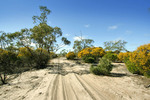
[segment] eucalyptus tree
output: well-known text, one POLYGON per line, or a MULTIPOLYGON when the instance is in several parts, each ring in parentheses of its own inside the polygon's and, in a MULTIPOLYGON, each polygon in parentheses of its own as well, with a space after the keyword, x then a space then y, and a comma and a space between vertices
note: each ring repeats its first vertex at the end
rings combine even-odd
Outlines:
POLYGON ((104 42, 104 46, 106 51, 117 51, 118 53, 122 51, 127 51, 127 48, 126 50, 125 46, 127 42, 123 40, 120 40, 116 41, 108 41, 104 42))
POLYGON ((94 42, 94 40, 90 39, 82 39, 82 38, 79 40, 75 40, 74 43, 73 48, 75 52, 76 53, 77 53, 83 49, 88 47, 92 47, 94 45, 92 45, 94 42))
POLYGON ((61 28, 57 27, 52 27, 47 24, 47 15, 49 15, 51 11, 44 6, 40 6, 41 15, 39 16, 33 16, 34 23, 35 23, 39 24, 35 26, 31 29, 30 28, 31 34, 31 38, 36 45, 37 43, 37 48, 42 48, 47 50, 48 52, 53 51, 57 51, 62 45, 63 43, 63 45, 67 45, 71 43, 70 42, 69 40, 66 39, 68 38, 62 37, 62 33, 61 28), (60 45, 57 43, 57 39, 59 38, 61 37, 62 44, 60 45))

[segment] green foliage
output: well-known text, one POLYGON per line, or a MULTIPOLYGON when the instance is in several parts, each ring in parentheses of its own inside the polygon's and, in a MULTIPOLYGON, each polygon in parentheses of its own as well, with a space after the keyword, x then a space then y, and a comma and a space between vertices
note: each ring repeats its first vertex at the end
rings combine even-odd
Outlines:
POLYGON ((105 58, 101 58, 103 59, 100 59, 98 66, 91 66, 90 69, 91 72, 97 75, 109 75, 111 70, 112 70, 113 66, 109 60, 105 58))
POLYGON ((116 62, 118 58, 117 55, 118 54, 112 53, 108 53, 104 55, 103 58, 105 58, 113 62, 116 62))
POLYGON ((34 61, 35 59, 35 64, 36 66, 35 67, 39 69, 44 68, 45 68, 50 58, 50 54, 48 53, 49 52, 41 48, 39 48, 35 50, 35 57, 34 61))
POLYGON ((17 58, 17 54, 13 52, 8 51, 1 49, 0 50, 0 75, 2 83, 5 84, 7 79, 7 75, 12 74, 13 74, 16 68, 16 67, 20 65, 19 59, 17 58))
POLYGON ((142 75, 147 75, 145 76, 149 77, 150 65, 150 44, 147 44, 143 45, 137 48, 137 50, 131 53, 130 53, 128 61, 125 62, 127 66, 127 67, 131 73, 141 74, 142 75))
POLYGON ((146 70, 148 71, 144 72, 144 76, 145 76, 149 78, 150 78, 150 70, 146 70))
POLYGON ((116 41, 114 42, 115 41, 110 41, 104 42, 104 44, 105 50, 112 51, 117 51, 117 53, 121 52, 122 51, 126 51, 125 46, 125 44, 128 42, 121 40, 116 41))
POLYGON ((129 61, 130 60, 126 61, 125 65, 126 63, 127 68, 131 73, 136 74, 140 74, 140 72, 138 68, 139 67, 135 67, 135 64, 131 62, 129 61))
POLYGON ((51 11, 45 6, 41 6, 39 7, 41 12, 42 12, 40 16, 33 16, 32 18, 34 21, 35 24, 36 22, 43 23, 47 23, 47 15, 49 15, 51 11))
POLYGON ((65 49, 64 49, 60 51, 60 56, 65 57, 68 51, 65 49))
POLYGON ((69 52, 66 56, 67 59, 72 60, 76 57, 74 52, 69 52))
POLYGON ((89 63, 94 63, 95 62, 95 58, 91 56, 86 56, 82 58, 84 61, 84 62, 89 63))
POLYGON ((105 51, 103 50, 103 48, 100 47, 89 47, 89 48, 86 48, 82 50, 78 53, 78 57, 83 59, 85 62, 97 62, 98 59, 101 58, 102 56, 104 56, 105 53, 105 51), (91 61, 89 61, 88 59, 91 59, 91 61), (94 61, 93 61, 94 58, 94 61), (90 57, 90 58, 89 57, 90 57), (92 57, 92 58, 91 58, 92 57), (86 61, 85 61, 86 60, 86 61))
MULTIPOLYGON (((92 44, 95 42, 91 39, 82 39, 82 36, 80 40, 78 40, 74 41, 74 45, 73 48, 75 52, 76 53, 77 53, 83 49, 94 46, 92 44)), ((79 36, 79 38, 80 38, 80 37, 79 36)))
POLYGON ((34 68, 45 68, 49 59, 52 58, 57 57, 57 56, 54 52, 58 50, 65 45, 71 44, 70 43, 70 41, 66 39, 68 38, 62 37, 62 32, 60 28, 58 27, 52 27, 47 24, 47 15, 49 15, 51 11, 46 7, 44 6, 40 6, 41 15, 39 16, 33 16, 33 20, 37 23, 33 28, 29 29, 21 29, 21 31, 19 31, 12 33, 6 33, 1 31, 0 34, 0 48, 1 46, 0 53, 0 76, 1 80, 5 83, 5 81, 7 74, 18 72, 14 70, 16 69, 20 69, 19 70, 25 69, 25 70, 29 68, 27 67, 34 68), (57 39, 59 38, 60 39, 61 36, 61 41, 63 43, 57 43, 57 39), (3 78, 2 76, 3 74, 3 78))

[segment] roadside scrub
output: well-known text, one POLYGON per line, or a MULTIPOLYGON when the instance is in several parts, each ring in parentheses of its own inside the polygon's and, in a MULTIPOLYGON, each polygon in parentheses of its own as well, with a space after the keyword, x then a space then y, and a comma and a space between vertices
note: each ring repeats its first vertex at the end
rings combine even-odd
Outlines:
POLYGON ((113 66, 109 60, 105 58, 101 58, 98 65, 96 66, 91 65, 90 70, 90 72, 96 75, 109 75, 112 70, 113 66))
POLYGON ((78 53, 78 58, 81 58, 84 62, 89 63, 91 63, 98 62, 99 58, 103 57, 105 53, 106 52, 102 49, 104 48, 98 47, 88 47, 90 48, 86 48, 82 50, 78 53))
POLYGON ((136 74, 143 75, 150 78, 150 44, 144 44, 146 45, 142 45, 135 50, 136 51, 124 53, 120 53, 118 56, 119 59, 126 64, 127 68, 131 73, 136 74))

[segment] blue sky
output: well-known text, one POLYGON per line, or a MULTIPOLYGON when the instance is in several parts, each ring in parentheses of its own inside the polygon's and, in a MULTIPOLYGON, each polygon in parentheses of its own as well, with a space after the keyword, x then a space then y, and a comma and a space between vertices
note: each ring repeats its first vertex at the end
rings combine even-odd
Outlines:
POLYGON ((45 6, 46 6, 52 11, 50 15, 48 17, 48 24, 53 27, 57 26, 61 28, 64 36, 66 36, 72 43, 70 46, 66 46, 65 48, 71 50, 73 44, 74 39, 77 39, 76 36, 80 36, 81 31, 83 36, 83 37, 92 39, 95 41, 94 45, 103 47, 103 42, 108 41, 113 41, 121 39, 126 41, 128 42, 126 46, 126 47, 129 51, 133 51, 134 50, 139 46, 145 44, 150 43, 150 11, 147 9, 150 8, 150 0, 1 0, 0 5, 0 31, 11 32, 20 31, 20 29, 25 28, 31 28, 34 26, 32 18, 33 15, 40 15, 39 7, 40 5, 45 6))

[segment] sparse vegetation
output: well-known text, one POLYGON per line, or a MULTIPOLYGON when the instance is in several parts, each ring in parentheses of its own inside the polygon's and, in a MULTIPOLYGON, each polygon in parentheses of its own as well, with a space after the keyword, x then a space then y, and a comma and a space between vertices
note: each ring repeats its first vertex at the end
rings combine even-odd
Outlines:
POLYGON ((20 72, 29 67, 29 69, 35 68, 39 69, 40 68, 45 68, 47 64, 47 63, 50 59, 51 58, 57 57, 57 55, 53 52, 55 52, 65 45, 71 44, 70 43, 70 41, 66 39, 68 38, 62 37, 62 32, 60 28, 58 27, 52 27, 47 24, 47 15, 49 15, 51 11, 46 7, 44 6, 40 6, 41 15, 39 16, 33 16, 34 23, 36 23, 36 24, 33 28, 29 29, 25 28, 26 29, 21 29, 21 31, 13 32, 15 33, 10 33, 0 32, 1 33, 0 38, 0 44, 1 48, 0 53, 0 71, 1 81, 4 83, 6 83, 6 78, 8 74, 11 74, 19 71, 20 72), (57 43, 57 38, 61 39, 62 43, 57 43), (15 70, 17 69, 18 71, 15 70))
POLYGON ((127 67, 128 68, 130 72, 138 74, 141 74, 146 76, 149 77, 150 73, 149 75, 150 69, 150 44, 145 44, 147 45, 143 45, 137 48, 137 50, 131 53, 129 57, 129 59, 126 63, 127 67))
POLYGON ((78 53, 78 57, 81 58, 86 62, 93 63, 93 62, 97 62, 98 59, 104 56, 105 52, 103 49, 104 48, 98 47, 88 47, 90 48, 86 48, 82 50, 78 53), (89 60, 90 58, 91 60, 92 61, 89 60))
POLYGON ((66 58, 70 60, 72 60, 76 57, 74 52, 69 52, 68 54, 67 52, 66 58))
POLYGON ((117 62, 118 59, 117 54, 116 54, 112 52, 108 52, 102 57, 105 58, 113 62, 117 62))

